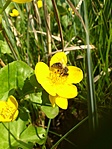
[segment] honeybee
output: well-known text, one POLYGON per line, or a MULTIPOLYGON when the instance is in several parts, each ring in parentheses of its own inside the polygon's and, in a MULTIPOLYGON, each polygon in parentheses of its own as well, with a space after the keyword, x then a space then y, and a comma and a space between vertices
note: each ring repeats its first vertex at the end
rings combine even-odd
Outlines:
POLYGON ((58 73, 62 76, 67 76, 68 74, 68 69, 65 65, 65 67, 61 64, 63 63, 57 62, 59 63, 54 63, 51 67, 51 69, 55 69, 57 72, 58 73))

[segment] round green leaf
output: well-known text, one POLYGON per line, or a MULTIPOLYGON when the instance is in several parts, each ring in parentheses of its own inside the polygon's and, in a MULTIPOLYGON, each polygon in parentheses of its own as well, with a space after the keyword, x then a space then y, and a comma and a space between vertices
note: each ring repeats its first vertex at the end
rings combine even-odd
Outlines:
POLYGON ((32 125, 31 125, 26 128, 28 129, 25 129, 25 132, 24 130, 20 137, 21 140, 28 143, 28 142, 37 143, 41 145, 45 142, 46 136, 46 130, 44 128, 40 127, 36 127, 32 125))
POLYGON ((8 123, 0 123, 0 149, 10 149, 10 145, 11 147, 11 149, 15 149, 20 147, 24 149, 29 149, 33 148, 34 144, 37 143, 41 145, 45 142, 46 138, 46 130, 44 128, 40 127, 36 127, 32 125, 26 126, 27 125, 27 121, 22 121, 19 117, 16 121, 8 123), (10 140, 9 142, 9 138, 10 136, 10 140))
POLYGON ((32 146, 28 144, 23 142, 23 141, 19 139, 21 132, 23 132, 23 131, 26 127, 26 122, 25 122, 20 119, 17 119, 19 120, 13 122, 7 123, 0 123, 0 149, 10 149, 10 144, 12 149, 14 148, 21 147, 21 146, 25 148, 23 149, 31 149, 28 147, 32 146), (9 142, 9 138, 10 136, 10 140, 9 142), (21 141, 21 143, 18 142, 21 141))
POLYGON ((24 85, 24 83, 27 78, 28 77, 32 74, 30 73, 33 73, 33 69, 25 63, 21 61, 15 61, 7 65, 0 70, 0 79, 1 77, 0 82, 0 99, 4 99, 6 100, 8 96, 9 91, 11 91, 13 89, 18 89, 16 88, 22 89, 24 85))
POLYGON ((59 113, 59 109, 58 106, 54 107, 46 106, 41 106, 42 111, 46 114, 47 117, 51 119, 55 118, 58 114, 59 113))

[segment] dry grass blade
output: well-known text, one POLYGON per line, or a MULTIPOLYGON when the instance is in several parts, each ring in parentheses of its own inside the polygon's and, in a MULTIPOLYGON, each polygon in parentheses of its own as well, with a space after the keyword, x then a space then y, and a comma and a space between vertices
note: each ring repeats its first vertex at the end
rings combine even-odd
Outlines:
POLYGON ((64 51, 64 42, 62 29, 59 16, 57 6, 55 2, 55 0, 52 0, 52 2, 54 9, 57 21, 59 29, 60 35, 62 46, 62 51, 64 51))
POLYGON ((81 16, 77 10, 74 6, 72 2, 69 0, 67 0, 68 3, 74 12, 77 16, 77 18, 78 16, 85 30, 86 33, 87 31, 87 30, 84 22, 81 16))

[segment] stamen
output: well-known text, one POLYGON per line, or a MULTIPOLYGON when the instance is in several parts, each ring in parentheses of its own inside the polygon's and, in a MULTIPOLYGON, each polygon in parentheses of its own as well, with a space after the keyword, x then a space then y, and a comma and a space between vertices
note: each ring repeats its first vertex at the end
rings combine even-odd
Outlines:
POLYGON ((63 68, 61 63, 56 63, 52 65, 50 69, 50 80, 51 80, 53 84, 61 84, 66 81, 68 74, 68 68, 67 67, 63 68))

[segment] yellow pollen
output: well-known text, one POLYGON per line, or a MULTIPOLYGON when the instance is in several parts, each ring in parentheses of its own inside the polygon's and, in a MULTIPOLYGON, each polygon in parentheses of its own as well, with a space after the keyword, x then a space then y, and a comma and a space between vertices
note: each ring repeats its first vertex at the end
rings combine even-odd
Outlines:
POLYGON ((63 71, 61 69, 51 68, 50 71, 50 80, 51 80, 53 84, 61 84, 65 82, 67 78, 67 76, 65 75, 63 75, 63 71))

